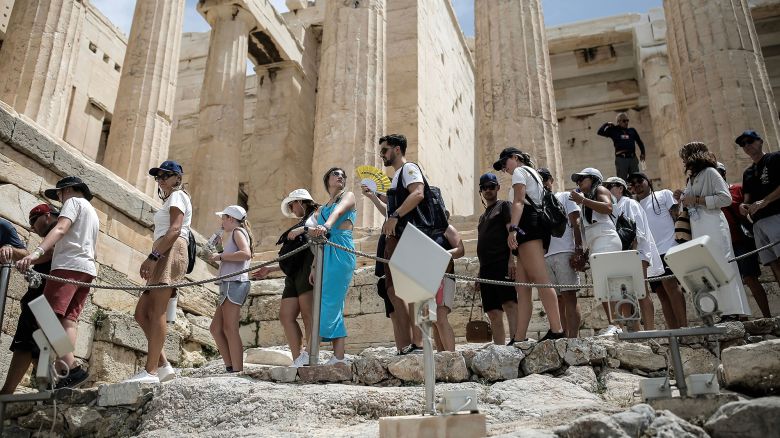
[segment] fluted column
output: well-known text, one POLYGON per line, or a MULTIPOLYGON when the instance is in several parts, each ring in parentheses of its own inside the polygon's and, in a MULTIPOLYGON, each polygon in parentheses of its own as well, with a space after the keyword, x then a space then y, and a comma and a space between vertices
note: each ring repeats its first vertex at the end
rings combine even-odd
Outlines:
POLYGON ((481 0, 475 2, 477 133, 480 173, 490 170, 500 151, 507 146, 516 146, 536 159, 538 166, 548 167, 560 181, 563 170, 551 70, 542 10, 540 0, 481 0))
POLYGON ((684 187, 685 179, 679 159, 678 152, 683 143, 683 136, 668 60, 666 44, 649 48, 640 48, 640 63, 648 98, 648 105, 652 123, 653 136, 655 140, 655 147, 658 152, 658 164, 660 175, 653 175, 661 177, 663 187, 684 187))
POLYGON ((276 239, 279 233, 288 227, 289 220, 281 216, 279 208, 281 200, 291 191, 297 188, 309 189, 312 181, 311 171, 315 97, 314 92, 314 83, 308 80, 298 64, 291 61, 284 61, 278 63, 259 65, 255 68, 257 84, 253 142, 253 153, 258 157, 250 165, 248 200, 250 220, 255 227, 255 237, 258 242, 267 237, 276 239))
MULTIPOLYGON (((385 31, 386 25, 385 0, 339 0, 327 2, 322 41, 314 140, 314 153, 312 171, 312 186, 316 200, 325 201, 327 197, 322 181, 323 174, 331 167, 337 166, 344 168, 348 176, 348 189, 359 190, 353 177, 355 167, 365 164, 380 166, 377 141, 384 131, 386 103, 385 62, 385 31)), ((369 226, 380 224, 380 215, 366 198, 357 193, 358 225, 369 226)))
POLYGON ((136 2, 134 15, 123 66, 110 132, 105 153, 104 166, 149 195, 153 195, 156 185, 146 171, 168 158, 168 151, 178 68, 184 6, 184 0, 141 0, 136 2))
POLYGON ((0 55, 0 99, 11 106, 18 112, 28 116, 56 137, 63 136, 66 121, 81 31, 85 15, 84 0, 17 0, 14 5, 0 55))
POLYGON ((664 0, 670 63, 678 107, 685 134, 684 141, 698 140, 704 142, 730 170, 729 175, 740 175, 743 169, 751 164, 749 159, 732 141, 744 130, 753 129, 761 133, 768 148, 777 151, 780 140, 780 122, 766 68, 747 0, 664 0))
POLYGON ((249 13, 237 5, 207 0, 198 4, 212 28, 210 39, 203 86, 200 98, 198 124, 198 141, 192 162, 192 169, 185 169, 193 200, 193 223, 198 231, 209 232, 216 224, 214 214, 226 206, 237 202, 239 185, 240 152, 243 134, 245 85, 248 42, 248 34, 252 27, 253 19, 249 13))

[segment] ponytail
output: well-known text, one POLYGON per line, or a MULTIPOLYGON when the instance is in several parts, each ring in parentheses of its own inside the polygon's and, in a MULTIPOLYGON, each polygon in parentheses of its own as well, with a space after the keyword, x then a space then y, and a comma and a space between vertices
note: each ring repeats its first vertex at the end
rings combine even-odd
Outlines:
POLYGON ((253 251, 253 235, 251 227, 249 220, 245 217, 242 221, 238 221, 240 227, 244 229, 249 237, 250 253, 254 252, 253 251))

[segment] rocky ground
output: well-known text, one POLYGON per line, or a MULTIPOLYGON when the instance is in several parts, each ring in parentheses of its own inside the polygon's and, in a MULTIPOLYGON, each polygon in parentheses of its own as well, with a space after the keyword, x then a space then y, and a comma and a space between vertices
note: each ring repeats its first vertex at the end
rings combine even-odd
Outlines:
MULTIPOLYGON (((436 357, 437 392, 468 388, 477 391, 479 411, 486 415, 489 436, 588 437, 768 437, 780 430, 780 397, 774 396, 780 368, 780 339, 775 339, 779 321, 773 320, 754 326, 732 323, 716 343, 692 338, 682 349, 686 373, 717 372, 726 394, 718 398, 642 403, 637 388, 642 377, 667 375, 665 343, 626 343, 608 337, 526 343, 512 347, 470 344, 453 353, 439 353, 436 357), (720 345, 734 345, 721 351, 720 345)), ((395 356, 390 348, 372 348, 352 357, 352 365, 320 366, 297 369, 288 367, 289 353, 272 349, 248 351, 246 360, 266 365, 248 364, 242 375, 226 374, 220 361, 213 361, 202 367, 181 370, 179 378, 154 388, 125 383, 84 390, 63 390, 56 393, 57 410, 51 405, 16 404, 8 406, 5 436, 139 436, 143 437, 224 436, 377 436, 380 417, 419 414, 424 401, 420 355, 395 356)))

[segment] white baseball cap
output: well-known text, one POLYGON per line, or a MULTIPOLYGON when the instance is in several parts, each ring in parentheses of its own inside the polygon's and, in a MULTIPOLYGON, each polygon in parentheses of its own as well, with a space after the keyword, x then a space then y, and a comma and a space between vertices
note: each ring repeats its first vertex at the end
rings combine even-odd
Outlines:
POLYGON ((572 174, 571 179, 575 184, 580 177, 595 177, 602 181, 603 181, 603 177, 600 171, 596 168, 588 167, 579 172, 572 174))
POLYGON ((292 191, 287 197, 282 200, 281 205, 281 210, 284 216, 291 218, 296 218, 295 214, 290 210, 289 205, 290 202, 299 200, 302 201, 306 200, 310 201, 314 201, 312 197, 309 192, 305 189, 300 188, 292 191))
POLYGON ((220 218, 224 215, 227 215, 236 219, 240 221, 246 219, 246 210, 240 206, 236 205, 232 205, 227 207, 222 211, 214 213, 220 218))

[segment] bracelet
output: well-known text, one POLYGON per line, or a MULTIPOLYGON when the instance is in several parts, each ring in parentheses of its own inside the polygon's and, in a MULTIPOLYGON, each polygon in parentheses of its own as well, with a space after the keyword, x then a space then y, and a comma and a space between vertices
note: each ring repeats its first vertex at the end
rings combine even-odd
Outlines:
POLYGON ((44 255, 45 251, 39 246, 35 248, 35 249, 33 252, 34 258, 36 258, 36 259, 44 255))
POLYGON ((304 233, 308 233, 309 229, 309 227, 305 225, 303 227, 303 231, 304 233))
POLYGON ((161 256, 159 252, 155 250, 154 250, 148 255, 148 259, 156 262, 157 261, 159 260, 161 256))

